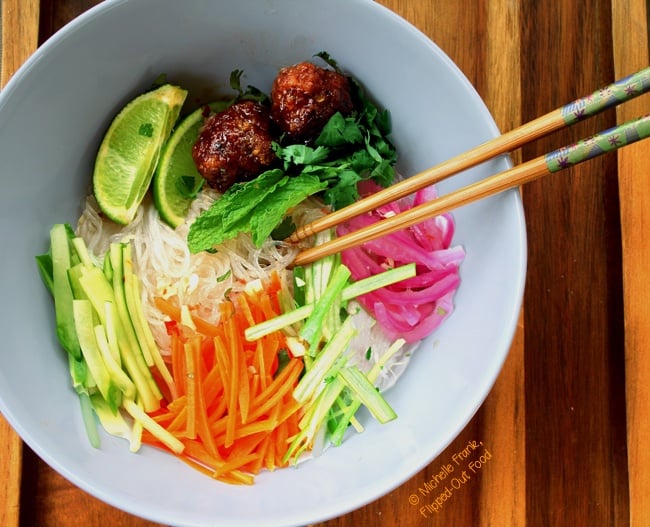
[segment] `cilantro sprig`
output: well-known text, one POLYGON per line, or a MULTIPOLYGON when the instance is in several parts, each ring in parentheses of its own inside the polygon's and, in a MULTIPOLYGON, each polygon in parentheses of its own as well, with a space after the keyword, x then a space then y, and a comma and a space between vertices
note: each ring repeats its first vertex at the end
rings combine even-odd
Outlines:
MULTIPOLYGON (((188 236, 188 245, 192 252, 211 250, 214 246, 243 232, 249 232, 258 248, 270 236, 280 239, 287 237, 295 227, 285 214, 308 196, 316 195, 335 210, 359 200, 358 183, 370 179, 384 187, 391 185, 395 177, 396 149, 390 140, 391 124, 389 110, 381 110, 372 102, 357 79, 349 77, 355 109, 349 115, 335 114, 328 121, 317 138, 311 144, 290 144, 284 136, 273 144, 279 167, 266 171, 251 181, 235 184, 191 225, 188 236)), ((242 70, 236 70, 231 73, 230 82, 232 88, 238 92, 238 99, 251 98, 267 104, 269 98, 259 90, 249 87, 245 90, 241 88, 242 70)), ((316 55, 335 70, 340 71, 338 64, 325 51, 316 55)))

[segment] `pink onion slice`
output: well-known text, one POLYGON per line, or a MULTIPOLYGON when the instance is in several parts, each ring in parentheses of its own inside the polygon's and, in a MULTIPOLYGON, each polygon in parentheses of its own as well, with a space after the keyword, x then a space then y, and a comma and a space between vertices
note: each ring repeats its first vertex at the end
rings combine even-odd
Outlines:
MULTIPOLYGON (((453 298, 460 284, 459 268, 466 254, 462 246, 451 246, 456 225, 451 214, 446 213, 424 221, 414 226, 365 243, 361 246, 343 251, 342 262, 350 268, 353 279, 358 280, 391 268, 412 262, 416 263, 417 275, 412 278, 365 295, 359 299, 360 304, 373 315, 389 338, 403 338, 410 343, 419 341, 436 330, 454 310, 453 298)), ((438 197, 434 186, 430 186, 415 193, 412 198, 406 198, 379 208, 375 211, 358 216, 339 226, 336 233, 341 236, 438 197)), ((358 188, 362 196, 368 195, 380 189, 374 182, 366 181, 358 188)))

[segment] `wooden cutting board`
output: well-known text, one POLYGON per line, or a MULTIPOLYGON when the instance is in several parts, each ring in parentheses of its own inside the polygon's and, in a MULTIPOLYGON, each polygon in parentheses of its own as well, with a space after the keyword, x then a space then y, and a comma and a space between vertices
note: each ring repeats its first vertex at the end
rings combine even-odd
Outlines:
MULTIPOLYGON (((0 88, 2 88, 17 69, 34 51, 38 44, 39 10, 40 2, 36 0, 5 0, 1 2, 2 14, 2 37, 0 71, 0 88)), ((0 486, 0 525, 8 527, 18 527, 19 523, 20 493, 22 469, 22 442, 19 437, 0 414, 0 476, 5 481, 0 486)))
MULTIPOLYGON (((522 189, 529 237, 529 276, 524 311, 508 358, 491 394, 461 435, 432 464, 386 497, 319 527, 345 527, 355 525, 398 525, 406 527, 582 525, 643 527, 650 524, 650 451, 644 446, 650 434, 650 248, 650 174, 647 142, 621 150, 616 157, 580 166, 555 180, 536 183, 522 189), (463 487, 463 496, 448 501, 442 514, 421 515, 409 500, 418 498, 419 488, 437 474, 442 465, 469 442, 479 439, 488 443, 495 461, 463 487), (625 371, 613 370, 623 353, 625 371), (608 254, 621 255, 622 262, 612 261, 608 254)), ((479 92, 504 132, 602 84, 649 65, 648 17, 650 0, 577 0, 569 2, 530 2, 526 0, 474 0, 461 4, 455 0, 379 0, 430 36, 461 68, 479 92)), ((0 526, 96 526, 151 527, 155 525, 112 508, 71 485, 34 456, 0 416, 0 509, 0 526)), ((98 0, 2 0, 2 86, 45 37, 98 0)), ((646 95, 597 120, 601 125, 650 112, 650 100, 646 95)), ((568 132, 513 153, 516 162, 534 157, 577 137, 568 132)))

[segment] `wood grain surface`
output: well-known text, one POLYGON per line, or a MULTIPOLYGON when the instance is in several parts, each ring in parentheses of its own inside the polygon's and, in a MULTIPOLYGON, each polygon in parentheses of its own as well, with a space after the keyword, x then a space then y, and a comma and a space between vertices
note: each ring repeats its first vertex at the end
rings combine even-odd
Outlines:
MULTIPOLYGON (((650 287, 648 230, 650 226, 650 186, 646 142, 526 185, 522 190, 529 246, 527 283, 523 311, 511 351, 490 395, 456 440, 426 468, 388 495, 358 510, 323 523, 317 527, 388 526, 420 527, 425 526, 644 526, 650 524, 650 456, 644 442, 649 435, 650 367, 650 287), (426 509, 433 497, 422 491, 427 483, 471 441, 482 442, 492 456, 436 513, 426 509)), ((471 0, 379 0, 430 36, 457 64, 484 99, 500 128, 506 131, 649 64, 648 0, 471 0)), ((114 525, 136 527, 156 525, 105 505, 69 483, 23 446, 4 421, 0 420, 0 474, 9 484, 0 494, 0 525, 58 527, 114 525)), ((98 2, 79 0, 3 0, 3 77, 4 81, 37 46, 64 24, 98 2)), ((515 162, 524 161, 650 110, 650 100, 646 95, 616 111, 612 110, 511 153, 515 162)))

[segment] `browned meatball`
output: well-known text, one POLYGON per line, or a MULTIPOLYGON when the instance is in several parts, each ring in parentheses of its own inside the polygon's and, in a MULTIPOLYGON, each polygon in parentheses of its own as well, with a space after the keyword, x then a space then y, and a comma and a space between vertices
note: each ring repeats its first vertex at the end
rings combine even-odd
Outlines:
POLYGON ((232 105, 228 109, 210 116, 206 121, 192 150, 192 155, 197 169, 211 187, 223 192, 236 182, 248 180, 258 175, 271 165, 276 158, 272 145, 270 130, 271 123, 268 108, 259 103, 251 101, 242 101, 232 105))
POLYGON ((319 67, 309 62, 303 62, 281 69, 273 84, 271 94, 271 117, 281 130, 294 140, 301 141, 308 141, 317 137, 329 118, 337 112, 347 115, 353 109, 353 105, 349 82, 345 76, 335 71, 319 67))

